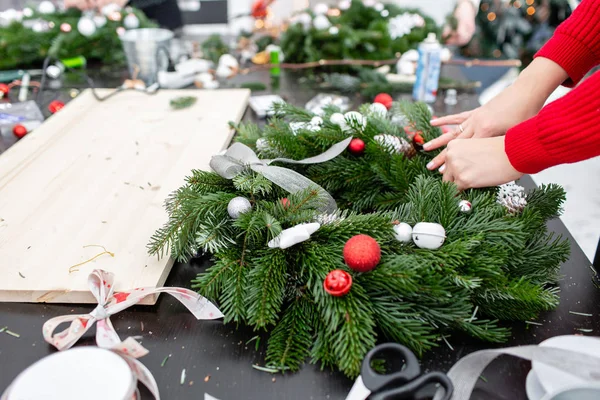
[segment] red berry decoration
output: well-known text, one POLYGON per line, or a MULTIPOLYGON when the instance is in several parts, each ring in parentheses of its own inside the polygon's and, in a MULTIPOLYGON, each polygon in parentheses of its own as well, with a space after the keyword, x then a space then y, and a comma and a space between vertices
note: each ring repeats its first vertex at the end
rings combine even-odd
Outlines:
POLYGON ((423 145, 425 142, 423 138, 420 133, 416 133, 418 134, 415 134, 414 139, 413 139, 415 143, 420 144, 418 145, 423 145))
POLYGON ((48 106, 48 110, 53 114, 61 110, 66 105, 61 101, 57 100, 53 100, 48 106))
POLYGON ((343 252, 344 259, 347 265, 353 270, 359 272, 367 272, 372 270, 379 264, 381 257, 381 250, 377 241, 368 235, 361 234, 353 237, 347 241, 344 247, 343 252))
POLYGON ((10 88, 7 84, 1 83, 0 84, 0 98, 6 97, 5 96, 9 94, 10 88))
POLYGON ((393 99, 389 94, 385 93, 380 93, 375 97, 374 102, 375 103, 379 103, 385 106, 388 110, 392 108, 393 99))
POLYGON ((288 198, 282 198, 280 201, 283 206, 283 207, 287 209, 290 206, 290 202, 288 198))
POLYGON ((336 297, 340 297, 346 295, 350 291, 352 284, 352 279, 351 275, 347 272, 342 270, 332 270, 327 276, 324 281, 324 287, 325 291, 331 295, 336 297))
POLYGON ((351 141, 348 148, 351 153, 358 156, 363 154, 365 149, 365 142, 359 138, 355 138, 351 140, 351 141))
POLYGON ((13 134, 19 139, 27 135, 28 131, 26 127, 20 124, 16 124, 18 125, 13 126, 13 134))

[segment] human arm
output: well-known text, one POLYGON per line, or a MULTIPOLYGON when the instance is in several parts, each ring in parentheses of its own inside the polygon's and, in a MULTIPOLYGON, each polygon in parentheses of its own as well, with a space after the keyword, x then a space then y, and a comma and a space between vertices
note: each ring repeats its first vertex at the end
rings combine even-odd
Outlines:
POLYGON ((508 130, 507 136, 472 140, 457 140, 449 143, 446 164, 443 170, 444 180, 455 182, 460 189, 493 186, 511 181, 526 173, 536 173, 547 168, 560 164, 577 162, 600 155, 600 86, 600 72, 593 75, 581 85, 560 99, 549 104, 536 116, 508 130))
MULTIPOLYGON (((438 126, 449 124, 459 124, 465 132, 458 129, 425 145, 426 150, 434 150, 457 138, 486 137, 504 134, 511 127, 529 118, 537 113, 554 89, 561 84, 572 85, 579 82, 589 69, 600 62, 600 1, 592 0, 584 0, 569 18, 558 27, 554 35, 540 51, 530 66, 525 69, 516 82, 484 106, 470 112, 437 119, 431 124, 438 126)), ((446 152, 442 152, 430 165, 431 169, 437 168, 444 163, 446 152)))
POLYGON ((452 29, 449 25, 445 25, 442 37, 446 38, 445 43, 451 45, 464 46, 470 41, 476 30, 475 20, 479 6, 480 0, 458 0, 453 15, 457 23, 456 29, 452 29))

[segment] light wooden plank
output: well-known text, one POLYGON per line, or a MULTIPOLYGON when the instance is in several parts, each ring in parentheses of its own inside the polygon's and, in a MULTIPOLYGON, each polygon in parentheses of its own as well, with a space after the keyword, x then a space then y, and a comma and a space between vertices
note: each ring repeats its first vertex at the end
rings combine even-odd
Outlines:
MULTIPOLYGON (((41 126, 0 156, 0 302, 44 302, 95 303, 87 287, 87 276, 92 269, 100 267, 117 275, 116 291, 139 287, 157 287, 164 283, 173 263, 168 257, 160 260, 147 255, 146 246, 152 234, 167 218, 162 205, 168 194, 183 184, 185 176, 193 169, 208 169, 210 158, 228 146, 233 133, 228 126, 229 121, 240 121, 246 108, 249 90, 231 90, 211 91, 161 91, 151 96, 132 91, 120 94, 104 102, 97 102, 89 91, 83 93, 41 126), (169 106, 170 99, 183 95, 195 95, 199 100, 189 109, 174 111, 169 106), (86 260, 101 252, 99 248, 82 248, 91 244, 104 246, 116 256, 104 255, 80 267, 80 271, 69 274, 69 267, 86 260)), ((154 304, 157 298, 151 298, 145 303, 154 304)))

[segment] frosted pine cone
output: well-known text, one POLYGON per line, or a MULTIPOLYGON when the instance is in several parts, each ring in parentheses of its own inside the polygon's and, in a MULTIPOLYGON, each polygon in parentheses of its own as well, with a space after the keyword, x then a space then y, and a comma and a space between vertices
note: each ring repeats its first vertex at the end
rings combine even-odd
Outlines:
POLYGON ((512 213, 519 213, 523 211, 527 204, 525 189, 521 186, 518 185, 513 182, 509 182, 509 183, 499 186, 497 197, 497 202, 507 208, 508 211, 512 213))
POLYGON ((388 150, 391 154, 403 154, 407 157, 410 158, 416 154, 414 147, 408 142, 404 139, 399 137, 387 134, 380 134, 382 135, 377 135, 373 138, 376 141, 388 150))

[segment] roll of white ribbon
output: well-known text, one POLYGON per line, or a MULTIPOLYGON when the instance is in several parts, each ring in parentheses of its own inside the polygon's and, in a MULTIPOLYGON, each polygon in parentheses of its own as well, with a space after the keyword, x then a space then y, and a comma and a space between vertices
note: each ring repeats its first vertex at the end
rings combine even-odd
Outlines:
POLYGON ((137 387, 137 380, 127 362, 115 352, 95 347, 81 347, 62 352, 58 352, 40 360, 23 371, 4 392, 1 400, 37 400, 41 399, 50 400, 103 400, 107 399, 122 400, 134 400, 137 387))

